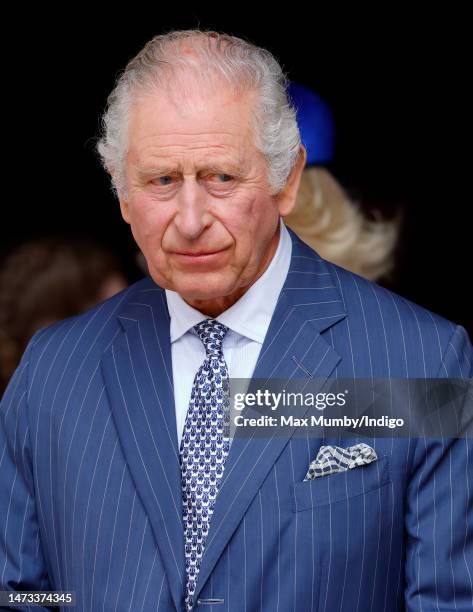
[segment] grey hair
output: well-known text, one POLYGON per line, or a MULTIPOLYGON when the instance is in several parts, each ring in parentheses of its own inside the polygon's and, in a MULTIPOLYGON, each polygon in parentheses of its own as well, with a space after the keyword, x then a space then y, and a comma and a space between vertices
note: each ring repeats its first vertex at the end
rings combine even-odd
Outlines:
MULTIPOLYGON (((178 76, 188 76, 190 71, 194 72, 206 87, 224 81, 238 92, 256 91, 257 96, 254 111, 254 127, 255 147, 265 156, 268 167, 268 181, 274 194, 278 193, 284 186, 296 162, 300 149, 301 142, 294 109, 288 99, 287 92, 288 80, 278 62, 270 52, 229 34, 197 30, 174 31, 153 37, 128 64, 118 79, 107 101, 107 107, 102 117, 102 130, 97 145, 97 150, 104 166, 111 175, 113 188, 118 192, 126 194, 125 159, 128 147, 128 123, 131 107, 137 96, 153 88, 169 89, 178 76)), ((185 79, 181 79, 180 85, 185 87, 185 79)), ((185 94, 180 99, 185 101, 185 94)))

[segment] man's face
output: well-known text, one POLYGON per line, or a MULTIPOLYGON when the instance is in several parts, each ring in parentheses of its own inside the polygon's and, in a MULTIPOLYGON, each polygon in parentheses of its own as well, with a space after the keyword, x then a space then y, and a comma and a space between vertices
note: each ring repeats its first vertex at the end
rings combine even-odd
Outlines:
POLYGON ((228 89, 205 96, 196 89, 181 105, 178 93, 171 97, 161 92, 140 97, 133 106, 129 126, 129 148, 125 167, 128 195, 120 198, 122 213, 146 259, 151 277, 162 287, 177 291, 190 305, 215 317, 237 300, 266 269, 277 247, 279 231, 279 215, 289 213, 293 199, 272 196, 267 177, 267 165, 263 155, 255 148, 251 112, 254 100, 251 94, 237 96, 228 89))

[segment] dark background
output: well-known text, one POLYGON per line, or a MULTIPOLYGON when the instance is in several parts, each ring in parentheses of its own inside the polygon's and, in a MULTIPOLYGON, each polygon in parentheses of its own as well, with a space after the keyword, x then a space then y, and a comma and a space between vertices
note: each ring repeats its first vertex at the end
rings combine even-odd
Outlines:
POLYGON ((212 28, 241 36, 274 52, 290 78, 314 88, 325 98, 333 111, 338 132, 336 158, 328 168, 368 212, 377 209, 390 216, 400 209, 404 210, 404 224, 399 243, 396 272, 388 286, 402 295, 466 327, 473 336, 473 312, 470 294, 471 264, 469 161, 471 99, 467 99, 470 63, 468 58, 466 16, 452 11, 415 15, 410 11, 384 7, 382 12, 368 11, 349 14, 341 4, 330 12, 313 3, 310 16, 301 8, 274 13, 269 5, 267 17, 255 15, 247 6, 222 4, 214 9, 145 9, 144 5, 129 8, 112 21, 100 17, 97 12, 71 5, 67 13, 42 11, 13 16, 3 29, 10 37, 3 54, 4 100, 7 106, 3 118, 3 153, 9 163, 4 177, 0 259, 23 239, 44 234, 89 234, 109 244, 120 256, 132 281, 138 274, 133 264, 133 242, 94 150, 100 115, 119 71, 153 34, 191 27, 212 28))

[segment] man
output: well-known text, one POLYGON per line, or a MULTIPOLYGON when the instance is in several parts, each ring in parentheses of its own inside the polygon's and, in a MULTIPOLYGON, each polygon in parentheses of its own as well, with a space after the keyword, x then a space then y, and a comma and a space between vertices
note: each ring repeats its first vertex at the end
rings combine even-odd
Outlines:
POLYGON ((1 407, 0 580, 4 590, 75 590, 79 610, 350 610, 468 610, 472 604, 472 568, 471 446, 464 437, 450 440, 369 438, 372 463, 303 482, 322 444, 348 447, 347 440, 297 436, 227 438, 224 427, 230 377, 293 380, 360 378, 472 377, 473 350, 463 329, 326 261, 286 229, 281 220, 293 207, 305 158, 280 67, 268 52, 233 37, 192 31, 156 36, 128 65, 110 98, 99 149, 117 191, 121 211, 146 259, 150 276, 87 313, 52 326, 35 334, 8 389, 1 407))

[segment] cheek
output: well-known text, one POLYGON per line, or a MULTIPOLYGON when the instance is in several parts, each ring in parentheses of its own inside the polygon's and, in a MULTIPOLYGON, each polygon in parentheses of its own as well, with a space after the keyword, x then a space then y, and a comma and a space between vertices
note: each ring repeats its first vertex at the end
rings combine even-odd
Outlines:
POLYGON ((276 229, 277 224, 279 220, 279 213, 275 204, 268 198, 267 194, 256 194, 241 201, 238 206, 232 208, 232 214, 227 217, 227 228, 234 236, 238 245, 258 251, 258 245, 262 245, 272 237, 276 229))
POLYGON ((160 242, 165 228, 168 222, 166 212, 167 208, 163 206, 162 202, 158 203, 146 196, 140 194, 133 197, 130 204, 130 223, 133 235, 139 244, 143 246, 140 242, 160 242))

